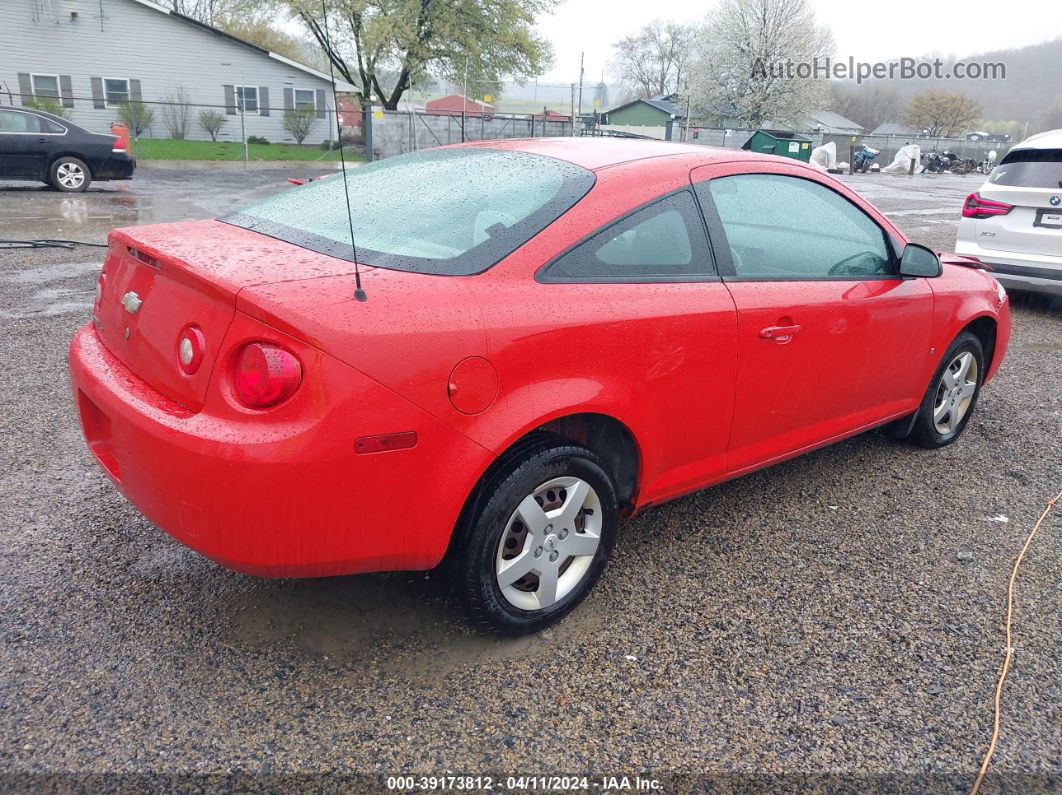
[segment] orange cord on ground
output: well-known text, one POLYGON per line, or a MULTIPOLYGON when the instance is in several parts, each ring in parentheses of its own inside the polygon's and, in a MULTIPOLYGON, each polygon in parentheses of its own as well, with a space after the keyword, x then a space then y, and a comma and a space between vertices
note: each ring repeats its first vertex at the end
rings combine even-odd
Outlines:
POLYGON ((1020 565, 1038 530, 1057 502, 1062 500, 1062 491, 1048 501, 1046 507, 1028 536, 1014 564, 1008 587, 1005 626, 1005 656, 995 692, 994 705, 994 725, 990 743, 979 772, 971 791, 971 795, 977 794, 987 771, 999 737, 1000 727, 1001 696, 1005 679, 1009 670, 1013 653, 1011 640, 1012 634, 1011 628, 1012 624, 1014 586, 1020 565))

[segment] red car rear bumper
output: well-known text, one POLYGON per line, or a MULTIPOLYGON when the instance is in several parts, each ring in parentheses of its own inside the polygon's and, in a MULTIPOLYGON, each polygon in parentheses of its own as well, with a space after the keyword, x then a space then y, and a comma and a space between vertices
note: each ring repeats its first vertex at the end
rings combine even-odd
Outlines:
POLYGON ((305 382, 281 421, 233 408, 217 388, 202 410, 192 414, 153 389, 107 351, 91 324, 76 332, 69 349, 71 382, 85 437, 95 457, 126 498, 156 524, 183 543, 231 569, 261 576, 309 577, 372 571, 432 568, 441 559, 466 496, 492 456, 487 451, 346 365, 317 352, 305 382), (416 431, 418 444, 412 449, 360 455, 355 450, 355 439, 369 434, 416 431))

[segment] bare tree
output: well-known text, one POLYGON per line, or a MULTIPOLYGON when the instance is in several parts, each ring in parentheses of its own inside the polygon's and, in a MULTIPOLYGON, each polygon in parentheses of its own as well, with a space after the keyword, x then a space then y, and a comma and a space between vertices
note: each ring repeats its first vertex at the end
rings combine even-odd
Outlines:
POLYGON ((165 0, 167 4, 176 12, 210 25, 218 25, 223 20, 248 12, 255 12, 262 3, 258 0, 165 0))
POLYGON ((291 109, 284 112, 283 127, 295 139, 296 143, 301 145, 308 135, 311 127, 316 117, 316 111, 305 109, 291 109))
POLYGON ((695 32, 693 27, 673 22, 654 20, 636 33, 624 37, 613 45, 615 54, 611 65, 622 83, 629 98, 642 98, 677 93, 683 89, 695 32))
POLYGON ((904 104, 901 97, 891 86, 875 83, 866 83, 859 85, 854 82, 831 81, 830 86, 830 98, 829 109, 861 125, 867 134, 884 123, 898 120, 904 104))
POLYGON ((204 109, 199 112, 198 117, 198 121, 200 125, 211 137, 212 141, 216 142, 221 128, 227 121, 225 114, 213 109, 204 109))
POLYGON ((162 112, 163 122, 171 138, 181 140, 186 138, 191 122, 191 102, 190 97, 183 86, 178 86, 173 90, 167 93, 163 98, 162 112))
POLYGON ((925 131, 929 136, 953 137, 963 132, 965 127, 978 119, 982 112, 982 106, 976 101, 962 93, 951 93, 935 90, 929 90, 917 95, 910 100, 903 113, 903 121, 925 131))
POLYGON ((697 37, 697 52, 691 70, 691 88, 697 104, 719 115, 738 117, 747 127, 760 127, 769 122, 799 125, 807 112, 822 108, 827 101, 828 81, 815 75, 814 65, 832 54, 834 45, 831 31, 818 24, 806 0, 722 0, 717 10, 707 18, 703 33, 697 37))

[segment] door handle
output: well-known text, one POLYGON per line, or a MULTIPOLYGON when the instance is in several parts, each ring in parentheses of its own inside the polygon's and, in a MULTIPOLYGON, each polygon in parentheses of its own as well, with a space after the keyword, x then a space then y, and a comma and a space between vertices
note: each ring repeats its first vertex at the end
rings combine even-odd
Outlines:
POLYGON ((795 334, 802 330, 800 325, 794 324, 790 325, 769 326, 760 330, 760 337, 768 340, 772 340, 779 344, 784 344, 790 342, 795 334))
POLYGON ((41 137, 37 139, 37 143, 43 144, 48 143, 48 139, 44 137, 41 137))

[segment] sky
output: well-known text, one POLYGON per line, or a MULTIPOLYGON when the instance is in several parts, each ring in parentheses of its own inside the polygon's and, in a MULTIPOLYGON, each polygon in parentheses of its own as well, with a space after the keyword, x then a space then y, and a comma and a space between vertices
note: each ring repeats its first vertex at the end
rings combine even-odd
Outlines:
MULTIPOLYGON (((837 46, 835 58, 852 56, 858 61, 875 62, 903 56, 915 57, 934 52, 961 57, 985 51, 1018 47, 1062 37, 1062 4, 1055 0, 891 0, 883 4, 855 0, 809 0, 820 24, 831 27, 837 46)), ((580 52, 585 51, 585 82, 596 83, 607 68, 614 42, 653 20, 699 21, 717 4, 717 0, 697 3, 681 0, 562 0, 554 14, 541 18, 537 30, 554 43, 556 66, 540 80, 567 84, 578 80, 580 52)))

